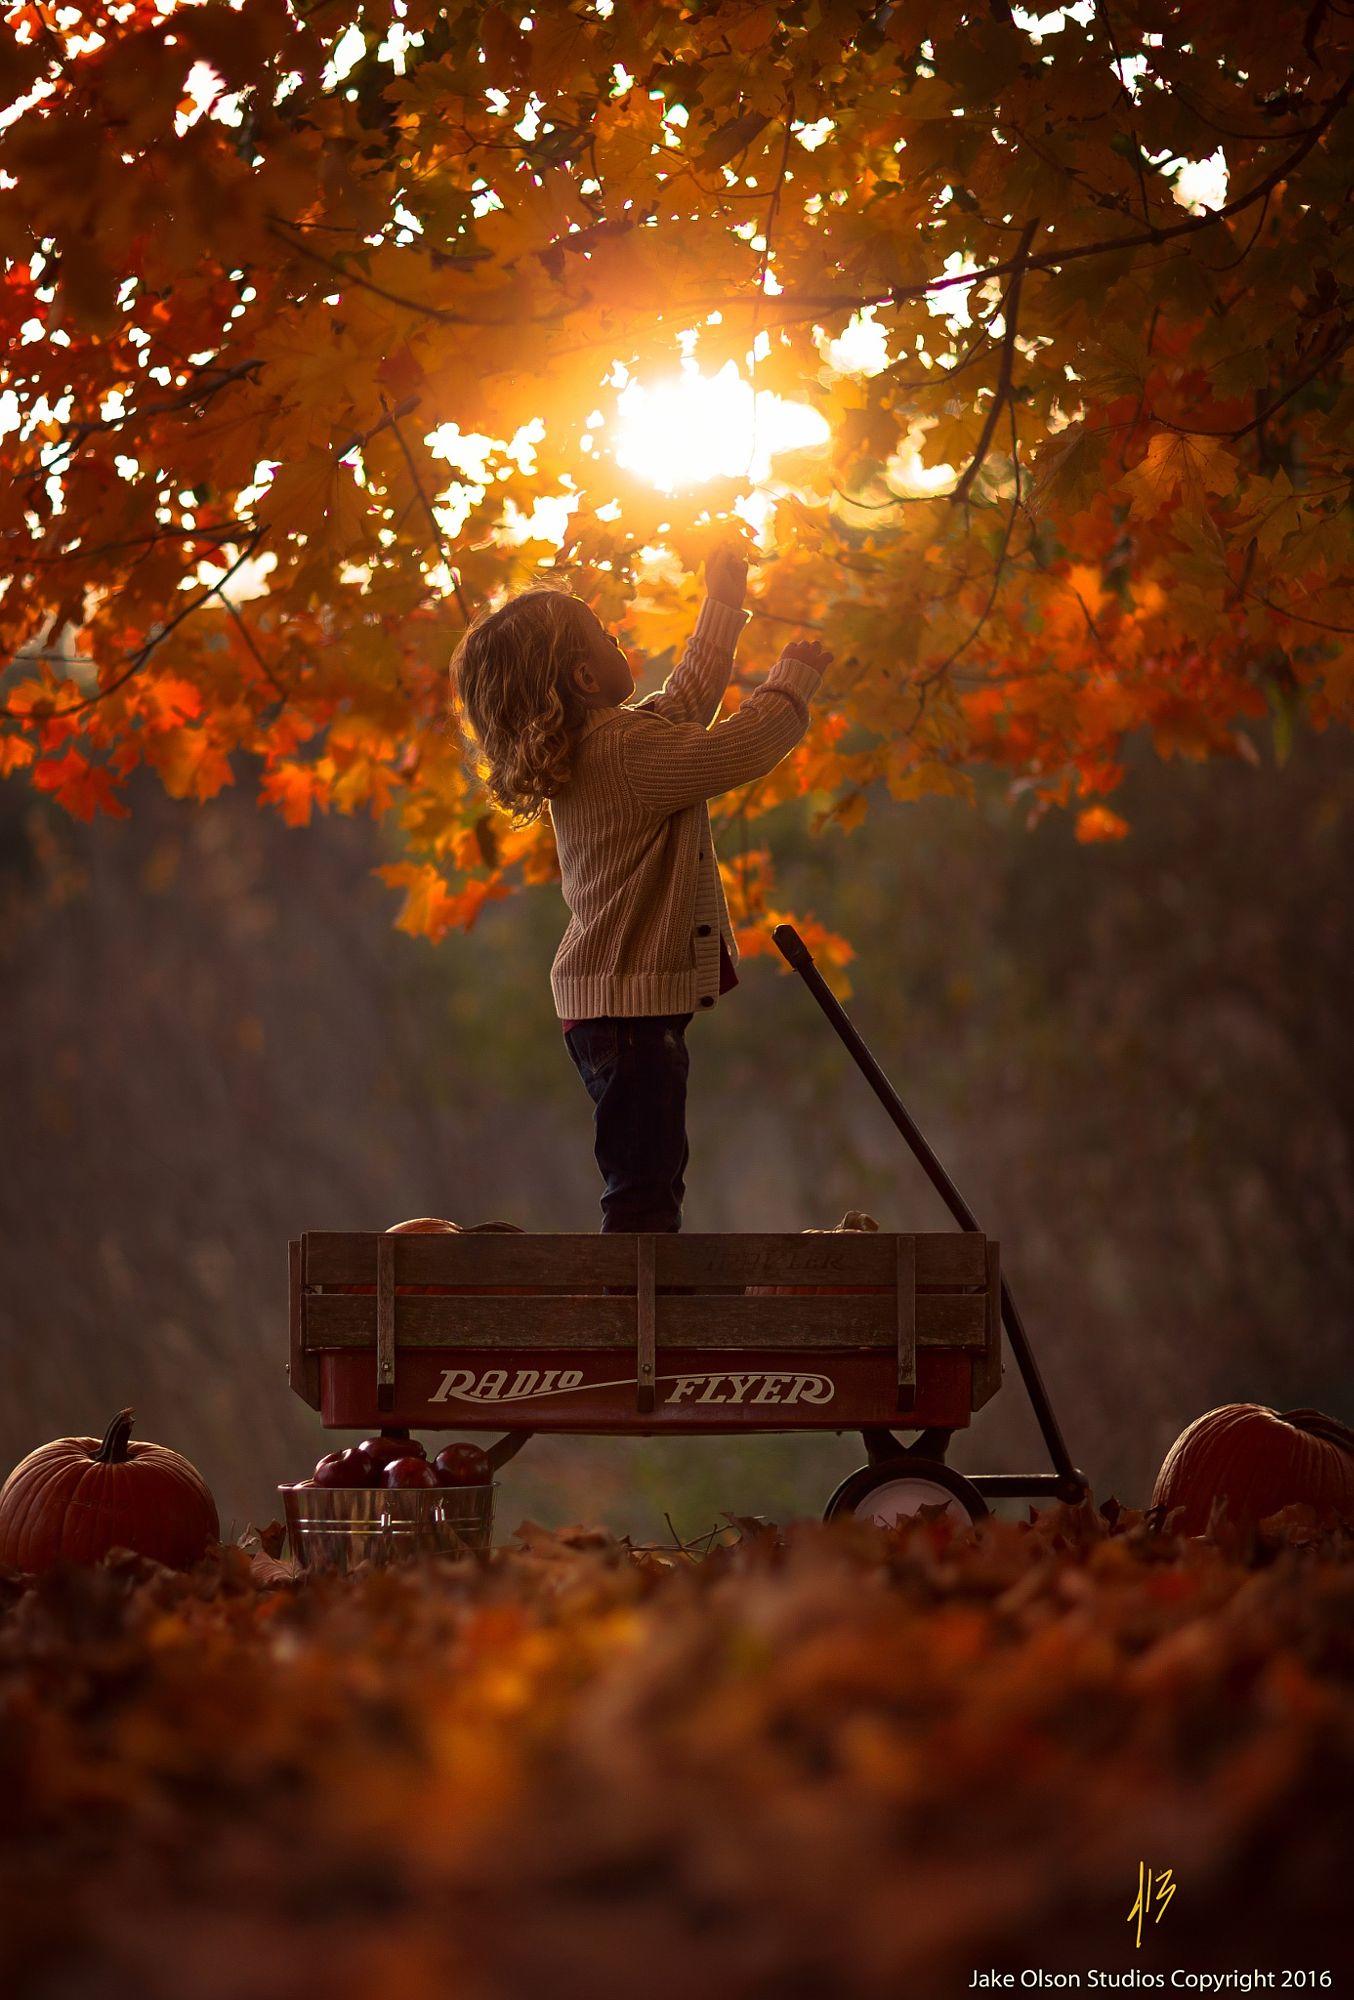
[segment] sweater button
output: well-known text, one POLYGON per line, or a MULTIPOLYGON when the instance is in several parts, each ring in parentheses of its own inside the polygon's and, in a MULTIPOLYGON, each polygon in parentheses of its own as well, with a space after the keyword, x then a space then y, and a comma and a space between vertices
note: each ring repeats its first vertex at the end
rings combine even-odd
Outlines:
POLYGON ((699 1003, 701 1007, 708 1007, 713 1006, 714 1002, 713 996, 701 996, 699 1003))
POLYGON ((697 935, 703 937, 711 934, 711 927, 709 923, 704 923, 697 926, 697 935))

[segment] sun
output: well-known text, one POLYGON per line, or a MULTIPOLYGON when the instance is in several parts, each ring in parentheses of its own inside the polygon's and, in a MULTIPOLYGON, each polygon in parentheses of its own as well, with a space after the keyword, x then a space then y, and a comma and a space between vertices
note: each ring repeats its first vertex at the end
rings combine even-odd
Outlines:
POLYGON ((776 454, 824 442, 830 434, 826 421, 807 405, 791 402, 766 391, 755 392, 730 359, 715 377, 702 376, 697 363, 687 356, 679 374, 650 385, 631 379, 619 392, 611 445, 617 463, 666 492, 696 486, 715 477, 745 478, 755 486, 768 478, 776 454))

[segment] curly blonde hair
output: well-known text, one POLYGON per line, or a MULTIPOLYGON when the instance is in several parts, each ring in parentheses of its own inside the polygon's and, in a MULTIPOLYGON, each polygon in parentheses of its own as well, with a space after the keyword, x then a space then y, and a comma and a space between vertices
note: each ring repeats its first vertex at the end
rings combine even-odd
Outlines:
POLYGON ((540 817, 546 803, 571 777, 573 737, 587 710, 566 669, 586 655, 581 616, 588 608, 566 588, 550 582, 526 587, 496 609, 479 614, 460 639, 450 663, 452 721, 491 796, 516 825, 528 825, 540 817))

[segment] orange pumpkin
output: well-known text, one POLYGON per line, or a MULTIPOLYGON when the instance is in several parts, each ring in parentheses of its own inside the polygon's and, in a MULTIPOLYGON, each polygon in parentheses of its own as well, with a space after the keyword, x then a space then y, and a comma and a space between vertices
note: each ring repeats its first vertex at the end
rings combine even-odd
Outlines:
MULTIPOLYGON (((533 1296, 538 1294, 540 1288, 532 1286, 504 1286, 489 1288, 470 1286, 428 1286, 415 1289, 440 1295, 475 1293, 481 1296, 533 1296)), ((466 1227, 454 1224, 446 1225, 455 1232, 464 1234, 500 1232, 521 1233, 520 1226, 500 1221, 494 1221, 466 1227)))
MULTIPOLYGON (((880 1294, 890 1292, 893 1288, 887 1285, 862 1287, 824 1286, 816 1285, 753 1285, 745 1287, 745 1296, 811 1295, 840 1295, 880 1294)), ((829 1229, 809 1229, 799 1233, 817 1234, 862 1231, 873 1232, 878 1230, 878 1222, 864 1211, 848 1210, 838 1224, 829 1229)))
POLYGON ((1249 1527, 1291 1503, 1306 1503, 1322 1517, 1333 1517, 1354 1525, 1354 1434, 1342 1423, 1317 1411, 1301 1409, 1280 1414, 1269 1407, 1246 1403, 1220 1407, 1201 1416, 1183 1432, 1168 1452, 1153 1492, 1151 1506, 1182 1511, 1170 1524, 1182 1535, 1206 1534, 1215 1501, 1220 1501, 1232 1525, 1249 1527))
MULTIPOLYGON (((463 1233, 458 1224, 447 1219, 423 1217, 410 1219, 389 1227, 386 1233, 399 1234, 451 1233, 463 1233)), ((429 1285, 410 1285, 399 1288, 407 1295, 436 1295, 442 1288, 429 1285)), ((356 1288, 365 1291, 374 1291, 374 1285, 356 1288)))
POLYGON ((175 1451, 151 1442, 129 1442, 134 1412, 125 1409, 112 1420, 103 1438, 67 1437, 40 1447, 21 1461, 0 1490, 0 1564, 29 1573, 43 1572, 60 1560, 94 1563, 114 1548, 126 1548, 172 1567, 187 1568, 219 1537, 219 1518, 210 1491, 191 1463, 175 1451))
MULTIPOLYGON (((518 1225, 497 1221, 466 1227, 445 1218, 422 1217, 410 1219, 389 1227, 385 1233, 404 1234, 513 1232, 522 1233, 518 1225)), ((539 1288, 528 1286, 510 1286, 490 1288, 421 1284, 401 1284, 397 1289, 401 1296, 444 1296, 469 1293, 498 1296, 535 1296, 539 1288)), ((367 1295, 375 1294, 375 1282, 365 1282, 338 1287, 344 1293, 367 1295)))

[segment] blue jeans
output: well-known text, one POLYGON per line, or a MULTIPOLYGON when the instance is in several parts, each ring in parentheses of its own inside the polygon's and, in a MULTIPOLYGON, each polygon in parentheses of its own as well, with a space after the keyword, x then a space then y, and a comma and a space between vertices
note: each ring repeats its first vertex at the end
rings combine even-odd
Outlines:
POLYGON ((688 1152, 685 1109, 689 1057, 684 1038, 691 1012, 665 1015, 620 1017, 602 1016, 579 1021, 563 1038, 594 1104, 595 1154, 604 1182, 602 1231, 680 1231, 688 1152))

